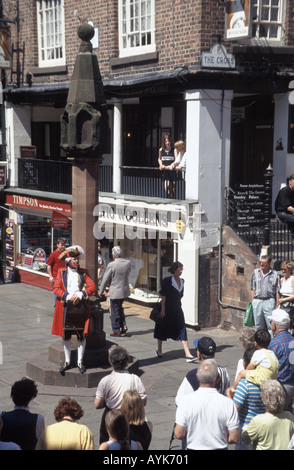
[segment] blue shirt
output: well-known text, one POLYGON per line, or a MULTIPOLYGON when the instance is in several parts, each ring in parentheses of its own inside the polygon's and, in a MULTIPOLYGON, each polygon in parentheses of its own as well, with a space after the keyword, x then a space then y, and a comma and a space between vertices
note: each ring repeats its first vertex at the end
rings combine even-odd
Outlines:
POLYGON ((243 378, 239 382, 237 386, 236 391, 233 398, 233 402, 241 407, 239 411, 239 417, 241 426, 248 425, 252 417, 256 416, 257 414, 261 414, 265 412, 265 407, 261 399, 260 388, 256 385, 250 382, 243 378))
POLYGON ((281 331, 272 339, 268 347, 268 349, 272 350, 275 354, 279 362, 279 367, 277 380, 283 383, 294 382, 294 339, 291 334, 287 331, 281 331))

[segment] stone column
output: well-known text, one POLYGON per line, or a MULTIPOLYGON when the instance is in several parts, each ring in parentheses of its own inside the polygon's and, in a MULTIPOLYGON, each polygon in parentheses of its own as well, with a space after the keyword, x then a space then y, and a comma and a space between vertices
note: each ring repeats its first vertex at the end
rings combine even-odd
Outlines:
POLYGON ((113 136, 113 191, 118 194, 122 193, 121 192, 121 177, 122 173, 121 169, 122 161, 122 103, 119 101, 114 101, 114 113, 113 136))
POLYGON ((85 252, 85 258, 81 262, 82 267, 86 267, 92 279, 97 283, 97 241, 93 234, 93 228, 97 218, 93 216, 94 208, 98 202, 98 187, 99 165, 98 160, 89 160, 87 161, 75 161, 72 171, 72 186, 74 189, 72 192, 72 243, 81 245, 85 252))

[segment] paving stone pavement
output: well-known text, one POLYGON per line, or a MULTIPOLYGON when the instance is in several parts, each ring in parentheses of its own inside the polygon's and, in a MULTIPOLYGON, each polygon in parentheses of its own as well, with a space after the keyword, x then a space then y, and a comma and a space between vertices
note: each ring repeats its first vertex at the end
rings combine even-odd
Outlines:
MULTIPOLYGON (((10 396, 10 389, 12 384, 26 375, 26 363, 47 350, 49 345, 56 342, 57 337, 50 334, 53 315, 54 296, 50 291, 26 284, 16 283, 0 284, 0 410, 5 411, 11 410, 13 406, 10 396)), ((146 416, 153 424, 153 435, 150 450, 168 450, 175 416, 175 395, 182 380, 187 372, 197 365, 185 362, 181 343, 170 340, 164 343, 164 355, 161 360, 155 355, 156 341, 153 337, 153 323, 149 318, 150 308, 125 301, 124 305, 128 328, 127 335, 115 339, 117 344, 123 345, 131 355, 139 359, 139 374, 145 386, 148 397, 146 408, 146 416)), ((38 395, 30 406, 30 411, 44 414, 46 425, 54 423, 53 411, 61 397, 70 396, 76 399, 84 409, 84 415, 80 422, 87 425, 94 434, 96 447, 99 447, 99 427, 103 410, 95 410, 94 401, 96 388, 79 388, 48 386, 38 384, 38 395)), ((211 336, 217 344, 216 358, 218 363, 227 367, 232 382, 234 376, 238 359, 244 354, 239 339, 239 332, 234 330, 225 331, 219 328, 204 329, 197 331, 188 327, 188 336, 191 352, 194 353, 193 340, 202 336, 211 336)), ((104 311, 104 329, 108 341, 111 330, 107 304, 103 303, 104 311)), ((173 444, 174 449, 180 449, 180 442, 174 439, 173 444)))

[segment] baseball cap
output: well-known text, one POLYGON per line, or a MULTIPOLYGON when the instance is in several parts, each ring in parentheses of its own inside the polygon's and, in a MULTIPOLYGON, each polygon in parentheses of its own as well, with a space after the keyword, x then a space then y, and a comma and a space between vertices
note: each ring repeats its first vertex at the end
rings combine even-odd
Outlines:
POLYGON ((267 317, 269 318, 269 320, 277 322, 283 322, 288 320, 289 322, 290 318, 289 315, 286 311, 281 308, 277 309, 274 309, 272 312, 271 316, 267 317))
POLYGON ((195 347, 201 354, 208 355, 212 355, 215 353, 216 349, 216 344, 212 338, 204 336, 193 341, 193 343, 195 347))

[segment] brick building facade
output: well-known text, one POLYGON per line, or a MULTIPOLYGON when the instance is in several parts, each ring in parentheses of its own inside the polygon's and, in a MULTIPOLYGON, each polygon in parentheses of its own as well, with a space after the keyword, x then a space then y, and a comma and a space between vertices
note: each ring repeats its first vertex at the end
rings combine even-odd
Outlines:
MULTIPOLYGON (((239 327, 248 295, 248 275, 238 277, 238 289, 233 291, 234 273, 240 263, 244 263, 243 254, 237 260, 235 251, 230 258, 231 244, 222 238, 222 227, 225 222, 225 189, 241 183, 262 184, 265 170, 270 163, 274 168, 273 190, 275 194, 294 166, 293 162, 291 109, 288 102, 289 86, 293 76, 294 30, 294 4, 289 0, 270 2, 254 0, 242 2, 252 7, 252 34, 245 38, 226 40, 226 14, 230 5, 243 3, 214 0, 107 0, 80 1, 68 0, 13 0, 3 3, 3 18, 16 19, 19 4, 19 37, 16 23, 9 23, 14 50, 19 44, 20 76, 16 74, 17 51, 13 51, 12 72, 7 69, 3 80, 8 184, 4 194, 29 194, 33 187, 35 197, 40 199, 40 169, 37 177, 20 185, 19 146, 36 146, 36 159, 42 165, 46 160, 64 163, 59 147, 59 120, 66 102, 69 85, 80 43, 76 32, 81 19, 92 23, 99 37, 92 50, 97 56, 106 94, 110 125, 109 145, 101 169, 101 188, 99 199, 112 212, 118 202, 125 208, 130 204, 134 211, 156 211, 159 218, 159 206, 164 208, 169 222, 182 220, 186 231, 179 233, 172 223, 165 239, 161 237, 160 226, 156 225, 154 240, 130 242, 121 241, 126 252, 138 266, 145 265, 134 277, 134 297, 150 300, 146 292, 157 293, 170 260, 179 258, 184 262, 188 298, 183 300, 187 323, 196 326, 213 326, 225 322, 239 327), (188 157, 186 172, 177 185, 185 191, 170 200, 158 190, 151 187, 151 181, 158 181, 157 161, 162 135, 169 132, 173 140, 186 140, 188 157), (202 53, 209 54, 214 48, 225 62, 231 53, 234 66, 203 66, 202 53), (48 24, 59 34, 52 47, 49 40, 43 49, 40 29, 48 24), (197 236, 195 218, 201 222, 197 236), (223 244, 228 258, 223 262, 223 244), (57 14, 56 25, 50 15, 57 14), (149 187, 143 192, 143 183, 149 187), (132 255, 137 249, 139 256, 132 255), (281 142, 282 150, 276 145, 281 142)), ((70 204, 70 194, 47 187, 47 197, 70 204)), ((15 226, 20 233, 16 251, 22 253, 28 246, 20 238, 25 229, 15 226)), ((10 214, 14 221, 23 209, 12 205, 9 198, 10 214)), ((33 214, 24 212, 26 223, 34 216, 40 218, 40 211, 33 214)), ((115 223, 115 236, 116 243, 119 224, 115 223)), ((110 247, 105 243, 105 256, 110 247)), ((143 228, 148 229, 149 218, 143 228)), ((45 214, 50 220, 50 211, 45 214)))

